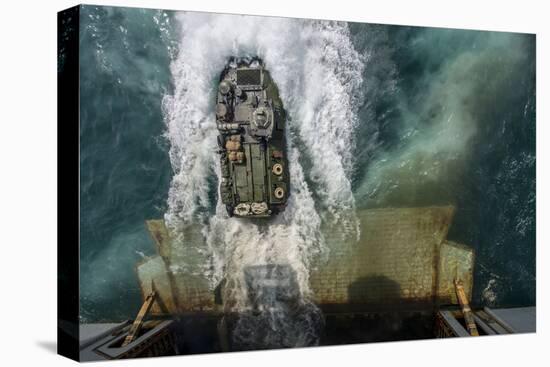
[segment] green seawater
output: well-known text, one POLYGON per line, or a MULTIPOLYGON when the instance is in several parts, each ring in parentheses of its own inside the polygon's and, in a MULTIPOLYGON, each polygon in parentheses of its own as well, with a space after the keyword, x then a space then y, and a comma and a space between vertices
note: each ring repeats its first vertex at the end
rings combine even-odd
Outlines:
MULTIPOLYGON (((394 207, 455 204, 458 209, 448 239, 471 245, 476 251, 474 302, 494 306, 535 305, 535 39, 532 35, 349 23, 350 37, 356 51, 368 61, 363 72, 363 98, 357 107, 358 123, 353 132, 357 142, 353 150, 353 169, 349 176, 357 208, 394 207)), ((147 256, 154 255, 154 247, 144 225, 146 219, 163 217, 168 209, 168 193, 174 172, 170 161, 163 99, 174 92, 174 76, 170 67, 177 55, 181 34, 176 13, 156 10, 83 6, 81 13, 80 47, 81 241, 80 311, 82 322, 128 319, 134 315, 141 301, 135 270, 136 264, 147 256)), ((307 177, 310 157, 304 151, 303 163, 307 177)), ((305 177, 316 199, 315 180, 305 177)), ((211 197, 211 208, 215 207, 215 197, 211 197)))
POLYGON ((81 184, 81 318, 86 321, 123 319, 134 312, 142 298, 136 280, 135 266, 144 256, 153 254, 150 237, 144 226, 145 219, 162 217, 166 206, 166 196, 172 172, 167 153, 166 143, 162 136, 164 128, 161 106, 163 95, 170 90, 170 39, 165 39, 161 29, 164 18, 158 11, 83 6, 81 14, 80 64, 81 118, 80 142, 81 184))

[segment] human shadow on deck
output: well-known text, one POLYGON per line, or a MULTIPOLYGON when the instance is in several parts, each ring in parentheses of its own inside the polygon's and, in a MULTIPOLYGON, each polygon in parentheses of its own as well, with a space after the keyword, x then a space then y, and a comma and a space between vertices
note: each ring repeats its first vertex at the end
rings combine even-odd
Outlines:
POLYGON ((385 276, 379 275, 374 275, 365 277, 359 278, 350 284, 348 288, 348 299, 350 304, 382 304, 397 301, 401 298, 401 287, 397 282, 385 276))
POLYGON ((411 306, 411 302, 402 296, 401 287, 399 283, 383 275, 373 275, 360 278, 351 283, 348 288, 348 303, 332 309, 327 310, 324 334, 320 344, 328 345, 387 341, 421 339, 432 337, 432 317, 430 312, 425 312, 411 306))

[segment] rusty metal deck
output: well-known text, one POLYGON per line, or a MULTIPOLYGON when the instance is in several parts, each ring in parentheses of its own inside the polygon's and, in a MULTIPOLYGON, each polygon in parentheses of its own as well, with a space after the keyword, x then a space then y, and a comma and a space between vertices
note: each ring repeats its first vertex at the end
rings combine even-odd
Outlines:
MULTIPOLYGON (((471 298, 473 278, 474 252, 470 247, 445 240, 455 211, 452 206, 441 207, 373 209, 358 211, 361 235, 357 242, 343 244, 339 233, 330 230, 330 235, 325 235, 331 254, 326 262, 314 264, 317 271, 310 273, 310 284, 313 291, 313 301, 328 312, 349 311, 365 312, 394 309, 398 310, 433 309, 440 304, 457 304, 453 281, 458 277, 463 283, 467 297, 471 298)), ((176 246, 170 238, 162 220, 147 221, 147 226, 156 244, 158 255, 137 265, 137 272, 143 295, 150 294, 153 281, 158 300, 151 310, 151 314, 181 314, 197 312, 221 312, 220 306, 215 303, 215 296, 202 272, 206 261, 205 254, 199 250, 206 247, 200 226, 190 226, 184 232, 185 246, 176 246)))

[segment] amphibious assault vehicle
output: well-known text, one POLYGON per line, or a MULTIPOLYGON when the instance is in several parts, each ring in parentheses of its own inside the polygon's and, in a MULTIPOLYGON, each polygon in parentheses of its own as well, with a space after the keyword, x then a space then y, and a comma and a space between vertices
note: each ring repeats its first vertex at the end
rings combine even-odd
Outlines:
POLYGON ((286 152, 285 130, 286 114, 276 85, 260 59, 256 58, 251 59, 231 58, 220 76, 216 104, 216 117, 219 134, 218 139, 221 167, 220 194, 230 216, 245 217, 269 217, 282 211, 285 207, 289 193, 289 176, 286 152))

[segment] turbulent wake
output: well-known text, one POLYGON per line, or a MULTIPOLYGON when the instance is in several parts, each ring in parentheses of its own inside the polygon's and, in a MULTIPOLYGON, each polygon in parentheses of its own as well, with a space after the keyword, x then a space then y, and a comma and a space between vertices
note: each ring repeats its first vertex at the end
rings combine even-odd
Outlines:
MULTIPOLYGON (((171 183, 165 220, 171 230, 177 232, 190 223, 201 223, 208 248, 199 249, 207 253, 211 262, 203 267, 214 288, 223 278, 225 282, 224 303, 227 311, 237 311, 243 315, 234 329, 233 340, 243 348, 304 346, 317 343, 320 319, 318 309, 310 302, 309 273, 313 259, 329 252, 320 229, 324 225, 339 225, 355 236, 359 234, 350 179, 353 170, 352 157, 357 116, 356 105, 361 96, 363 61, 352 45, 346 24, 332 22, 244 16, 182 13, 179 19, 181 26, 181 40, 178 57, 170 64, 175 87, 174 94, 166 97, 163 104, 170 148, 170 160, 175 173, 171 183), (287 135, 291 190, 286 210, 268 222, 257 222, 229 217, 217 196, 218 158, 215 152, 217 134, 214 111, 215 90, 220 73, 230 56, 257 56, 263 59, 279 89, 282 100, 289 116, 287 135), (254 289, 254 276, 286 278, 288 287, 272 291, 254 289)), ((194 246, 183 241, 182 246, 194 246)))

